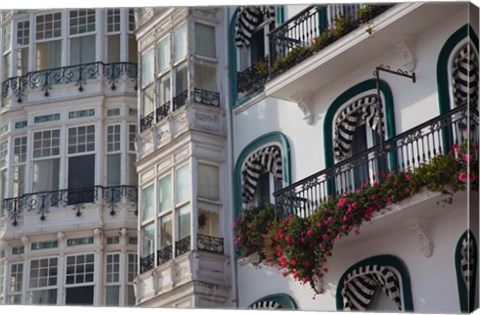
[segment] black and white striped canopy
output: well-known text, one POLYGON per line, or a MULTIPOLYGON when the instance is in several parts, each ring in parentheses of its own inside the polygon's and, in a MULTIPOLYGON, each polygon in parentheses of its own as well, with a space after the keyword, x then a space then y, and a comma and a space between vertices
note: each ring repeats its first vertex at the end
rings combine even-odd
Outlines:
POLYGON ((270 300, 262 300, 264 301, 260 301, 249 306, 248 309, 272 309, 270 310, 277 309, 283 309, 284 307, 283 305, 277 302, 270 300))
POLYGON ((461 242, 460 255, 461 259, 460 263, 461 269, 461 273, 466 286, 469 290, 471 287, 472 281, 474 281, 473 277, 474 269, 476 265, 475 259, 476 257, 476 250, 471 231, 468 231, 464 236, 461 242))
POLYGON ((360 118, 371 128, 382 135, 385 128, 383 119, 377 108, 377 95, 371 94, 360 98, 351 103, 343 109, 337 117, 335 121, 334 143, 333 147, 335 158, 338 160, 345 158, 349 156, 351 146, 358 119, 360 118))
POLYGON ((455 106, 461 105, 469 101, 470 104, 477 105, 478 99, 479 70, 478 63, 478 58, 477 54, 470 44, 471 43, 466 43, 457 53, 453 61, 452 74, 453 80, 453 93, 455 106))
POLYGON ((277 180, 283 180, 283 169, 282 156, 280 148, 274 144, 260 149, 251 154, 246 160, 242 169, 242 200, 244 203, 248 203, 252 201, 254 197, 256 188, 261 174, 265 171, 270 171, 277 180))
POLYGON ((264 21, 273 21, 275 17, 275 6, 244 6, 240 8, 237 17, 235 35, 236 46, 240 47, 244 46, 249 47, 250 41, 255 29, 264 21))
POLYGON ((388 297, 395 302, 399 310, 402 311, 402 302, 400 292, 400 286, 398 278, 394 272, 394 268, 389 266, 374 265, 362 266, 351 271, 346 277, 344 281, 344 285, 341 293, 343 297, 344 305, 344 310, 354 310, 365 311, 366 307, 370 304, 375 294, 377 288, 380 286, 388 297))

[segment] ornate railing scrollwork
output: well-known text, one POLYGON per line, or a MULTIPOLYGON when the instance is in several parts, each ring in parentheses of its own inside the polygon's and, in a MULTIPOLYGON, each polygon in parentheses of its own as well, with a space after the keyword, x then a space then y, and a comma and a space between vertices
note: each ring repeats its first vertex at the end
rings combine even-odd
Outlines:
POLYGON ((197 234, 197 249, 200 251, 204 251, 213 253, 222 254, 224 253, 224 242, 223 238, 205 235, 199 234, 197 234))
POLYGON ((190 242, 191 238, 192 237, 188 236, 180 240, 175 242, 175 256, 177 257, 191 250, 190 242))
POLYGON ((173 259, 173 246, 171 245, 169 245, 157 251, 157 264, 158 266, 163 264, 173 259))
POLYGON ((150 254, 150 255, 140 258, 140 273, 144 273, 148 271, 153 269, 155 267, 154 262, 155 264, 154 257, 155 257, 154 253, 150 254))
POLYGON ((63 207, 64 208, 71 207, 77 217, 81 216, 81 212, 85 207, 86 204, 101 202, 109 209, 111 215, 115 215, 117 207, 121 204, 129 203, 136 206, 138 190, 137 186, 126 186, 128 185, 105 187, 99 185, 90 187, 74 189, 67 189, 52 191, 38 192, 25 194, 19 197, 7 198, 2 201, 1 208, 1 212, 8 216, 11 220, 14 226, 18 225, 18 220, 24 212, 32 212, 36 211, 40 216, 40 220, 44 221, 51 209, 63 207))
POLYGON ((1 89, 2 107, 6 106, 5 98, 12 96, 16 97, 18 103, 22 103, 26 89, 39 89, 44 92, 45 97, 50 96, 50 91, 57 85, 72 83, 77 86, 79 92, 84 91, 84 86, 90 80, 102 79, 101 74, 105 77, 106 82, 111 85, 111 89, 115 91, 118 81, 128 79, 135 83, 134 91, 137 91, 137 64, 125 62, 110 63, 96 62, 89 63, 29 72, 24 75, 16 77, 12 77, 2 82, 1 89))
POLYGON ((332 196, 355 191, 360 188, 368 180, 369 182, 380 181, 388 174, 400 171, 416 170, 422 163, 427 163, 439 154, 446 154, 454 144, 462 144, 467 138, 473 144, 479 144, 479 134, 470 130, 478 130, 478 111, 474 108, 464 104, 443 115, 430 120, 362 152, 341 161, 330 167, 310 176, 274 193, 276 205, 275 209, 277 218, 284 218, 291 214, 306 217, 312 214, 321 203, 332 196))
POLYGON ((140 119, 140 130, 141 132, 152 127, 152 126, 154 122, 154 112, 153 112, 149 114, 140 119))
POLYGON ((170 100, 162 105, 156 108, 156 121, 158 122, 162 120, 169 115, 170 111, 170 100))
POLYGON ((185 90, 173 98, 173 111, 174 111, 185 105, 188 97, 188 90, 185 90))

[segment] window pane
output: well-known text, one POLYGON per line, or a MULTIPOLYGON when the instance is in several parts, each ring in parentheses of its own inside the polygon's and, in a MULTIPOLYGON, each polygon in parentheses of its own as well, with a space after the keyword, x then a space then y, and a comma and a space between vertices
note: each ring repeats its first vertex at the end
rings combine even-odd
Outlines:
POLYGON ((216 64, 212 62, 196 60, 195 63, 195 87, 199 89, 210 91, 217 91, 216 76, 216 64))
POLYGON ((195 52, 200 55, 215 58, 216 54, 215 53, 216 46, 215 45, 215 28, 211 26, 205 25, 206 24, 195 23, 195 52))
POLYGON ((143 248, 142 257, 145 257, 149 255, 154 253, 155 230, 155 229, 154 225, 153 223, 144 227, 142 232, 143 240, 143 248))
POLYGON ((33 192, 49 191, 58 190, 59 188, 59 159, 52 159, 48 160, 36 161, 33 164, 33 192))
POLYGON ((107 37, 108 61, 109 63, 120 62, 120 35, 111 35, 107 37))
POLYGON ((170 41, 169 37, 166 37, 157 44, 157 63, 158 70, 157 68, 157 73, 161 73, 161 72, 169 67, 170 59, 170 41))
POLYGON ((190 185, 189 178, 190 170, 189 165, 186 165, 176 169, 175 176, 175 191, 176 201, 177 203, 183 201, 189 200, 190 196, 190 185))
POLYGON ((142 85, 145 85, 153 80, 154 76, 154 62, 153 49, 149 49, 142 57, 142 85))
POLYGON ((96 36, 92 35, 90 36, 86 36, 75 38, 70 39, 70 65, 82 64, 95 62, 96 57, 95 54, 95 48, 96 44, 95 40, 96 36))
POLYGON ((36 44, 36 70, 38 71, 52 68, 56 68, 61 66, 61 62, 62 50, 61 40, 52 41, 39 43, 36 44))
POLYGON ((174 95, 178 95, 188 89, 188 79, 187 75, 188 73, 187 69, 187 65, 188 64, 184 63, 183 64, 177 67, 176 70, 175 76, 176 90, 176 94, 174 95))
POLYGON ((134 35, 129 35, 128 38, 128 62, 133 63, 137 63, 138 61, 138 55, 137 42, 134 35))
POLYGON ((30 294, 29 304, 34 305, 56 305, 57 297, 57 289, 52 289, 48 290, 32 291, 30 294))
POLYGON ((142 189, 142 207, 141 211, 142 215, 142 220, 150 219, 153 216, 154 212, 154 185, 151 185, 146 188, 142 189))
POLYGON ((137 186, 138 182, 138 178, 136 170, 136 164, 135 166, 136 160, 136 154, 134 153, 128 155, 129 161, 129 185, 132 185, 137 186))
POLYGON ((219 198, 219 171, 218 167, 204 164, 198 164, 198 196, 209 199, 218 200, 219 198))
POLYGON ((106 306, 118 306, 119 304, 119 286, 107 286, 106 289, 106 306))
POLYGON ((185 57, 187 50, 187 30, 186 23, 175 30, 174 34, 175 46, 174 63, 175 63, 185 57))
POLYGON ((116 186, 121 185, 121 154, 111 154, 107 156, 107 186, 116 186))
POLYGON ((143 90, 143 100, 144 112, 144 116, 145 116, 153 112, 154 110, 154 87, 155 86, 151 85, 150 86, 143 90))
POLYGON ((159 101, 160 105, 162 105, 170 101, 171 97, 170 88, 170 75, 165 75, 160 79, 159 88, 159 101))
POLYGON ((190 224, 191 220, 190 215, 190 205, 188 205, 183 207, 178 210, 178 227, 179 229, 178 234, 179 238, 178 239, 180 240, 188 236, 190 236, 190 224))
POLYGON ((22 166, 15 166, 13 170, 13 196, 17 197, 23 195, 23 194, 25 190, 25 165, 20 165, 22 166))
POLYGON ((130 306, 134 306, 135 304, 135 298, 134 289, 133 285, 127 285, 127 305, 130 306))
POLYGON ((218 205, 217 207, 213 206, 208 208, 218 208, 213 211, 208 211, 211 209, 206 209, 207 207, 199 209, 198 216, 199 214, 198 221, 198 233, 203 235, 207 235, 216 237, 220 237, 219 220, 218 205))
POLYGON ((3 58, 4 67, 3 78, 4 80, 10 77, 11 77, 11 53, 7 53, 3 58))
POLYGON ((27 47, 25 48, 17 49, 17 71, 16 75, 19 76, 25 75, 28 72, 29 68, 29 48, 27 47))
POLYGON ((173 228, 172 214, 171 216, 170 214, 162 217, 160 223, 160 249, 164 248, 172 244, 173 228))
POLYGON ((160 179, 158 183, 159 189, 158 197, 159 207, 159 212, 165 211, 166 210, 171 209, 172 205, 171 179, 171 175, 170 174, 160 179))

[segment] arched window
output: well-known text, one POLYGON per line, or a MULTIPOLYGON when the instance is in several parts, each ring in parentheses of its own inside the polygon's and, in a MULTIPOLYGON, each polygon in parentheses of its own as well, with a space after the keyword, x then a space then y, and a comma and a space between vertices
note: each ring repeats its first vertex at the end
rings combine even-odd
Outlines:
POLYGON ((476 290, 478 253, 475 238, 470 230, 468 230, 463 233, 458 242, 455 251, 455 262, 460 304, 461 312, 473 312, 479 305, 475 306, 475 296, 476 290))
POLYGON ((478 52, 479 48, 478 43, 478 37, 472 27, 468 24, 466 24, 451 35, 444 44, 440 52, 437 62, 437 81, 439 100, 440 114, 444 114, 448 112, 453 108, 460 105, 470 98, 470 104, 478 106, 478 52))
POLYGON ((297 306, 294 300, 289 295, 283 294, 273 294, 275 295, 270 295, 258 300, 250 305, 247 309, 268 310, 296 310, 297 306))
POLYGON ((362 311, 375 309, 377 311, 413 311, 410 283, 408 272, 401 260, 394 256, 390 255, 381 255, 368 258, 357 263, 350 267, 342 276, 337 287, 336 297, 338 310, 357 310, 362 311))
POLYGON ((237 160, 235 170, 235 189, 236 211, 238 213, 242 205, 262 205, 263 202, 270 203, 274 203, 273 193, 283 187, 290 185, 290 160, 289 145, 287 139, 282 133, 276 132, 272 132, 257 138, 245 147, 240 154, 237 160))

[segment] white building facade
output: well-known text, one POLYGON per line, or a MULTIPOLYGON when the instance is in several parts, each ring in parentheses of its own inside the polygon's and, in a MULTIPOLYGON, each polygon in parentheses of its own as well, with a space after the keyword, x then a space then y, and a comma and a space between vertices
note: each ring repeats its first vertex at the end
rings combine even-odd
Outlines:
POLYGON ((95 305, 127 306, 135 303, 133 284, 137 271, 137 177, 135 173, 137 121, 136 91, 137 87, 137 49, 134 34, 134 10, 122 9, 96 9, 14 10, 1 12, 2 84, 1 128, 2 158, 1 187, 2 196, 1 213, 0 300, 2 304, 95 305))

